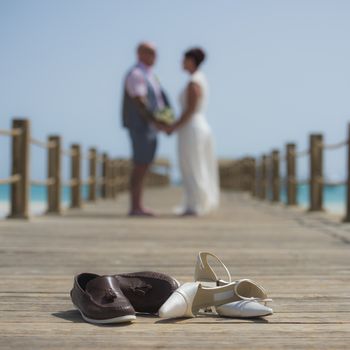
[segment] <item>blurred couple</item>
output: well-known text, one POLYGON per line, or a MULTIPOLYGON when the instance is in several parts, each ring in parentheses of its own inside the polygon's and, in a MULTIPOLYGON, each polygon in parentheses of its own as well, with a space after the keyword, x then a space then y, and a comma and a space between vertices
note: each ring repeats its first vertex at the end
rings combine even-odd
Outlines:
POLYGON ((155 45, 148 42, 141 42, 137 48, 137 62, 126 75, 124 86, 123 109, 123 126, 128 129, 132 147, 133 168, 131 175, 130 193, 131 199, 130 216, 154 216, 153 212, 144 207, 142 199, 144 178, 155 156, 157 145, 157 135, 159 131, 169 134, 177 133, 178 138, 178 157, 182 178, 182 182, 184 193, 184 199, 178 214, 185 216, 192 216, 205 214, 213 210, 218 206, 219 198, 218 166, 215 154, 211 130, 205 118, 205 107, 207 102, 208 86, 206 78, 200 68, 205 58, 205 54, 201 48, 193 48, 185 52, 183 59, 183 69, 188 72, 190 77, 187 84, 180 95, 181 113, 179 117, 170 122, 160 117, 163 110, 167 116, 171 110, 169 101, 152 69, 156 61, 157 54, 155 45))

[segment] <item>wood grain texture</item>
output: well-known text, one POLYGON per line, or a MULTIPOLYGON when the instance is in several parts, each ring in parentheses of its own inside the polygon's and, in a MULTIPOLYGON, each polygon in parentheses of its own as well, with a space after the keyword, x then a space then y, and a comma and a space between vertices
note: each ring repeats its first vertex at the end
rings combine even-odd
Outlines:
POLYGON ((201 218, 178 218, 172 214, 172 208, 182 199, 179 189, 149 189, 146 194, 147 203, 160 214, 154 219, 134 219, 125 217, 128 199, 125 193, 116 200, 99 201, 95 204, 84 204, 84 208, 66 211, 62 217, 48 216, 33 218, 28 222, 9 220, 0 222, 0 349, 136 349, 198 349, 209 348, 236 349, 347 349, 350 342, 350 226, 339 223, 339 219, 322 213, 307 213, 299 209, 259 202, 239 193, 223 193, 221 208, 217 213, 201 218), (93 272, 104 274, 142 270, 154 270, 168 273, 182 282, 192 281, 196 256, 199 250, 208 250, 220 256, 229 268, 234 278, 251 278, 264 285, 273 299, 274 315, 263 319, 234 319, 203 315, 194 319, 164 320, 154 316, 138 316, 137 323, 130 325, 96 326, 85 323, 73 308, 69 296, 74 274, 82 272, 93 272))

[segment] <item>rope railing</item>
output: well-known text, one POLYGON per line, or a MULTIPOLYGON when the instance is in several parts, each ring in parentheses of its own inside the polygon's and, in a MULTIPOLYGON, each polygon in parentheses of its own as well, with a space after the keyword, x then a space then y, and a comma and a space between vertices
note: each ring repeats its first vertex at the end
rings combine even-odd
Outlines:
POLYGON ((36 186, 50 186, 55 184, 56 183, 56 179, 53 178, 49 178, 45 180, 30 180, 30 184, 36 186))
POLYGON ((322 185, 329 186, 342 186, 347 184, 347 182, 343 180, 344 181, 325 181, 321 182, 324 184, 322 185))
POLYGON ((333 144, 323 144, 322 142, 321 147, 325 150, 337 150, 346 146, 350 143, 349 142, 348 140, 333 144))
MULTIPOLYGON (((69 187, 70 195, 70 208, 81 208, 83 200, 94 201, 98 198, 116 198, 118 193, 128 189, 129 175, 131 170, 130 161, 123 159, 111 159, 107 153, 99 154, 95 148, 91 148, 86 152, 82 152, 80 145, 74 144, 68 149, 62 149, 61 144, 61 138, 57 136, 50 136, 46 142, 32 137, 30 133, 30 121, 26 119, 14 119, 12 125, 12 129, 6 130, 0 128, 0 135, 12 137, 12 143, 11 176, 0 180, 1 185, 5 184, 11 186, 11 209, 10 218, 29 218, 30 186, 43 186, 47 188, 47 213, 61 214, 62 210, 61 190, 63 186, 69 187), (42 180, 30 178, 30 161, 31 144, 46 150, 48 155, 47 178, 42 180), (70 161, 70 180, 62 181, 61 162, 63 157, 68 157, 70 161), (88 175, 86 179, 82 179, 82 166, 84 162, 88 162, 88 175), (82 198, 82 186, 87 186, 88 198, 82 198)), ((169 176, 168 171, 170 164, 166 159, 160 159, 150 173, 147 179, 148 185, 162 186, 169 183, 169 176), (163 167, 168 170, 166 174, 157 173, 157 167, 163 167)))
POLYGON ((19 136, 21 134, 21 130, 19 129, 12 129, 8 130, 4 129, 0 129, 0 136, 8 136, 10 137, 15 136, 19 136))
MULTIPOLYGON (((308 150, 303 150, 305 151, 293 152, 292 153, 295 157, 300 158, 308 156, 310 153, 310 151, 308 150)), ((281 162, 286 162, 288 159, 288 155, 286 154, 282 154, 278 156, 278 160, 281 162)), ((270 155, 269 154, 266 158, 267 165, 268 164, 272 162, 272 159, 270 155)))
MULTIPOLYGON (((56 147, 56 143, 52 141, 45 142, 35 138, 31 137, 29 141, 32 145, 35 145, 44 149, 48 149, 56 147)), ((14 130, 4 130, 0 129, 0 135, 15 136, 19 135, 22 131, 20 129, 14 130)), ((74 150, 69 150, 61 149, 61 155, 63 155, 69 157, 76 156, 77 152, 74 150)), ((92 156, 91 154, 82 154, 79 156, 83 159, 89 160, 93 157, 92 156)), ((103 157, 99 156, 95 159, 98 161, 102 161, 103 157)))
POLYGON ((4 179, 0 179, 0 183, 1 185, 8 184, 12 184, 20 181, 21 177, 20 175, 16 174, 14 175, 13 175, 9 177, 4 179))
POLYGON ((97 184, 102 185, 106 183, 105 179, 101 177, 99 178, 97 178, 96 181, 97 184))
MULTIPOLYGON (((99 161, 99 163, 103 161, 103 157, 102 155, 98 155, 94 156, 88 153, 89 154, 82 154, 80 155, 81 159, 90 160, 93 158, 95 158, 98 163, 99 161)), ((70 149, 61 149, 60 152, 62 156, 68 157, 72 157, 77 155, 77 151, 70 149)))
POLYGON ((273 202, 280 202, 281 198, 281 185, 285 188, 287 196, 286 204, 289 206, 298 204, 297 194, 298 186, 303 185, 309 185, 309 204, 308 211, 322 211, 324 206, 323 191, 325 186, 336 186, 345 185, 347 193, 345 222, 350 222, 350 123, 349 125, 346 139, 340 142, 328 144, 324 142, 322 134, 311 134, 309 138, 309 148, 298 152, 296 144, 292 143, 286 144, 283 153, 276 149, 263 155, 257 159, 253 157, 246 157, 220 165, 220 178, 225 188, 248 191, 256 198, 263 200, 269 199, 273 202), (345 147, 347 148, 347 179, 340 181, 334 181, 324 178, 323 170, 324 166, 324 152, 329 151, 338 150, 345 147), (309 163, 310 173, 308 179, 297 179, 297 161, 304 157, 309 163), (283 164, 285 177, 281 179, 281 164, 283 164))
POLYGON ((44 149, 54 148, 56 145, 56 143, 54 142, 44 142, 34 138, 30 138, 30 140, 29 140, 31 144, 35 145, 44 149))
POLYGON ((62 156, 70 157, 78 155, 77 154, 77 152, 73 150, 65 150, 63 148, 60 152, 62 156))
POLYGON ((64 186, 71 187, 77 186, 81 184, 81 181, 80 180, 76 178, 73 178, 68 181, 64 182, 64 186))
POLYGON ((302 179, 300 180, 294 179, 292 180, 295 184, 300 185, 308 185, 309 183, 309 179, 302 179))
POLYGON ((310 151, 308 148, 307 150, 299 151, 294 153, 295 157, 300 158, 305 157, 310 155, 310 151))
MULTIPOLYGON (((333 144, 325 144, 321 142, 317 143, 319 144, 317 145, 325 150, 336 150, 346 146, 349 144, 349 141, 347 140, 333 144)), ((297 152, 293 152, 293 155, 298 158, 306 157, 310 155, 310 150, 308 149, 305 150, 297 152)), ((287 154, 279 155, 279 159, 282 163, 283 162, 287 161, 288 157, 288 155, 287 154)), ((268 156, 267 160, 268 162, 270 161, 270 157, 268 156)))
POLYGON ((85 181, 83 181, 84 186, 85 185, 89 185, 95 183, 97 180, 94 178, 90 177, 85 181))

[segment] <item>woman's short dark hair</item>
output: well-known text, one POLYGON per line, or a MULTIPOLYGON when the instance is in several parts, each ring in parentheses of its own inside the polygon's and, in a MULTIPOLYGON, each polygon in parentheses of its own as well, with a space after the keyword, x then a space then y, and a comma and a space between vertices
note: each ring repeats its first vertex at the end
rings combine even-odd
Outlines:
POLYGON ((202 62, 204 61, 206 56, 204 51, 200 48, 196 47, 197 48, 192 48, 185 52, 185 58, 190 58, 193 60, 197 67, 199 67, 202 62))

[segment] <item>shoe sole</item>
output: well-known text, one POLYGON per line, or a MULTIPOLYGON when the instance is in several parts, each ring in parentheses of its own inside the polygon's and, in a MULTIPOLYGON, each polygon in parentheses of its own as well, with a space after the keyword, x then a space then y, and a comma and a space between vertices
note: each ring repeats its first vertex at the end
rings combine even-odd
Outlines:
POLYGON ((218 316, 228 318, 239 318, 237 319, 254 318, 265 317, 273 315, 273 312, 271 312, 267 314, 251 316, 240 316, 236 315, 238 316, 232 315, 223 315, 216 311, 216 314, 217 312, 218 316))
POLYGON ((109 319, 105 319, 101 320, 97 319, 93 319, 89 318, 86 316, 74 305, 75 307, 80 313, 82 317, 86 322, 94 324, 103 324, 122 323, 130 323, 136 320, 136 316, 134 315, 129 315, 121 316, 109 319))
POLYGON ((221 317, 232 318, 240 318, 238 319, 245 318, 255 318, 268 316, 273 315, 273 311, 271 312, 267 312, 263 314, 247 316, 239 314, 232 314, 230 315, 226 313, 222 312, 219 311, 217 307, 209 307, 205 309, 200 309, 200 312, 204 314, 209 314, 216 315, 221 317))

